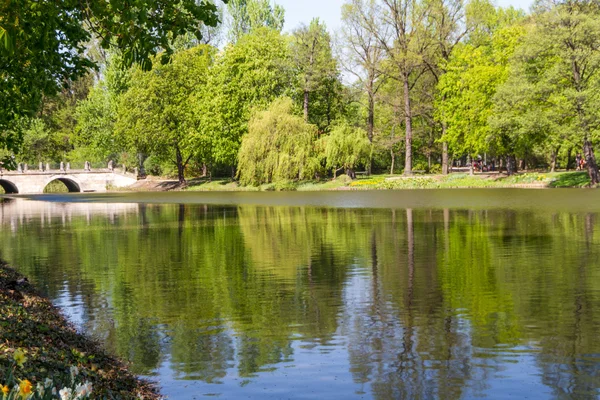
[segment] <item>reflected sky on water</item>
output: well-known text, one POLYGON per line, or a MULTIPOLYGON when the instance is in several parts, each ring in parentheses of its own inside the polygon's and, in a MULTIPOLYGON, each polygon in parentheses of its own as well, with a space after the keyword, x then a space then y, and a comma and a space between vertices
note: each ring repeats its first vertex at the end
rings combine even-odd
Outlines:
POLYGON ((424 191, 338 193, 128 194, 38 197, 34 200, 18 199, 0 202, 0 255, 35 282, 85 332, 102 341, 109 350, 132 362, 133 371, 158 381, 164 394, 176 399, 202 398, 309 399, 338 398, 377 399, 408 398, 597 398, 599 394, 600 328, 600 245, 598 191, 523 190, 451 191, 424 191))

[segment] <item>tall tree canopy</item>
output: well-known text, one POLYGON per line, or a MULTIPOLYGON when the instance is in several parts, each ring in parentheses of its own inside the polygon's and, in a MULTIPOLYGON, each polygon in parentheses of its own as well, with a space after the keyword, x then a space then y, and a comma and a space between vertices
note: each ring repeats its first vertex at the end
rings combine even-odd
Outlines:
POLYGON ((214 48, 206 45, 201 45, 174 55, 169 63, 164 65, 155 65, 151 71, 144 72, 139 68, 133 75, 130 88, 122 97, 119 106, 119 121, 117 127, 119 133, 126 137, 127 142, 135 152, 146 155, 154 154, 157 158, 170 162, 176 169, 179 182, 185 183, 184 170, 195 152, 195 147, 190 145, 189 139, 197 126, 192 108, 198 93, 204 90, 208 77, 209 66, 213 63, 214 48))
MULTIPOLYGON (((176 175, 183 182, 186 173, 201 167, 204 175, 235 174, 241 160, 240 147, 249 132, 249 119, 283 97, 292 99, 292 114, 317 127, 315 141, 322 170, 344 165, 350 173, 357 167, 394 173, 398 158, 404 157, 403 172, 421 171, 449 173, 451 165, 462 166, 478 155, 512 174, 518 169, 572 166, 572 155, 584 153, 592 183, 599 180, 593 146, 600 137, 600 4, 595 0, 538 0, 528 14, 520 9, 496 7, 492 0, 346 0, 342 8, 342 26, 335 36, 318 18, 283 34, 284 9, 272 0, 185 0, 168 4, 162 0, 109 0, 84 7, 69 1, 56 3, 13 0, 0 4, 0 100, 5 100, 0 111, 0 160, 25 139, 28 147, 18 157, 18 162, 91 160, 98 163, 113 159, 129 166, 138 165, 141 171, 147 156, 150 173, 176 175), (210 56, 198 71, 196 51, 210 56), (215 29, 208 26, 221 17, 229 23, 215 29), (107 52, 101 48, 109 44, 116 45, 107 52), (113 16, 118 5, 123 15, 113 16), (63 32, 72 23, 77 29, 63 32), (96 64, 100 67, 82 76, 96 64), (223 47, 219 38, 229 39, 223 47)), ((284 107, 275 107, 270 112, 284 112, 284 107)))
POLYGON ((277 4, 271 5, 270 0, 229 0, 227 7, 229 31, 228 38, 231 43, 235 43, 244 35, 249 33, 253 30, 262 27, 266 27, 281 31, 285 21, 285 12, 284 8, 277 4))
POLYGON ((13 0, 0 2, 0 111, 0 149, 11 152, 18 150, 22 136, 16 123, 19 118, 32 115, 39 109, 43 96, 54 96, 64 83, 75 81, 96 65, 86 54, 85 45, 93 36, 98 37, 103 48, 114 45, 122 49, 125 62, 129 65, 137 61, 145 70, 151 67, 151 56, 161 48, 168 56, 171 52, 171 40, 191 29, 200 34, 195 28, 200 22, 213 26, 218 23, 216 6, 208 1, 184 0, 176 2, 168 0, 115 0, 82 2, 74 0, 56 2, 52 1, 13 0))
POLYGON ((287 41, 278 31, 267 28, 259 28, 244 36, 234 45, 228 46, 218 57, 212 70, 207 90, 211 94, 209 99, 201 105, 201 112, 207 120, 208 127, 213 136, 215 160, 235 167, 239 148, 243 136, 248 130, 248 123, 253 109, 264 109, 278 97, 287 94, 291 88, 291 71, 289 47, 287 41))
POLYGON ((583 148, 589 176, 593 184, 600 183, 600 176, 591 142, 600 136, 600 2, 586 0, 537 1, 535 22, 513 62, 513 75, 508 87, 503 88, 496 116, 497 127, 516 142, 522 142, 524 138, 535 138, 541 133, 546 133, 546 140, 554 142, 554 147, 559 142, 567 142, 573 135, 583 148), (527 107, 519 107, 515 102, 519 97, 527 107))
MULTIPOLYGON (((491 29, 485 29, 485 34, 477 32, 469 41, 456 47, 445 66, 445 73, 439 78, 437 113, 438 117, 446 127, 442 140, 448 143, 454 156, 468 155, 476 156, 494 149, 501 155, 515 155, 498 141, 491 141, 498 136, 492 136, 489 121, 494 112, 494 97, 498 89, 508 78, 510 58, 514 53, 524 33, 524 26, 515 23, 520 14, 508 12, 505 16, 503 11, 498 11, 505 22, 496 24, 491 29)), ((497 19, 495 14, 489 18, 497 19)))
POLYGON ((292 39, 292 53, 296 71, 300 96, 302 100, 305 121, 316 124, 320 129, 325 130, 330 125, 332 118, 331 111, 333 98, 328 95, 341 92, 337 86, 339 72, 337 66, 337 62, 333 56, 330 36, 324 24, 318 19, 313 19, 309 26, 302 26, 294 32, 292 39))

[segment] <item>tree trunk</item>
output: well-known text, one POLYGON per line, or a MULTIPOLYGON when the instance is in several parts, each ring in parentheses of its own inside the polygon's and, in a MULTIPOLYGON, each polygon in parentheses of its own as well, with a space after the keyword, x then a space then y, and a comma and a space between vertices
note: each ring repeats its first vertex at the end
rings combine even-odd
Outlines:
POLYGON ((571 156, 572 148, 569 148, 567 152, 567 156, 566 169, 567 173, 570 169, 571 159, 571 156))
POLYGON ((356 175, 355 171, 351 168, 347 168, 346 171, 346 175, 352 179, 352 180, 356 179, 356 175))
POLYGON ((413 134, 412 127, 412 122, 411 105, 409 89, 409 78, 408 74, 404 74, 403 84, 404 94, 403 92, 404 98, 405 124, 406 125, 405 150, 405 162, 404 175, 412 175, 412 138, 413 134))
POLYGON ((512 176, 510 175, 514 175, 517 172, 516 159, 514 155, 509 155, 508 157, 507 155, 506 165, 507 175, 512 176))
POLYGON ((586 163, 588 170, 588 174, 591 180, 591 185, 596 185, 600 183, 600 175, 596 161, 593 149, 592 144, 588 138, 585 138, 584 143, 584 155, 586 163))
POLYGON ((138 178, 143 179, 145 179, 147 176, 144 164, 147 158, 147 156, 143 153, 138 153, 138 178))
POLYGON ((473 176, 474 174, 473 159, 472 161, 470 156, 467 156, 467 162, 469 165, 469 175, 473 176))
MULTIPOLYGON (((374 131, 374 111, 375 103, 374 96, 372 92, 372 87, 369 90, 368 111, 367 126, 367 130, 368 138, 372 146, 373 141, 374 131)), ((372 169, 372 150, 371 152, 367 166, 367 175, 371 175, 372 169)))
POLYGON ((395 154, 392 149, 391 151, 390 149, 391 155, 391 165, 390 174, 393 175, 394 175, 395 159, 395 154))
POLYGON ((236 174, 236 167, 237 166, 233 165, 231 167, 231 179, 234 180, 235 180, 236 174))
POLYGON ((303 106, 304 112, 304 119, 307 124, 309 120, 309 91, 305 89, 304 92, 304 102, 303 106))
MULTIPOLYGON (((576 61, 572 61, 572 69, 575 86, 575 88, 578 94, 576 107, 577 109, 580 125, 584 135, 584 156, 588 170, 588 174, 591 180, 591 185, 596 185, 600 183, 600 173, 596 161, 592 145, 589 139, 589 135, 590 129, 588 121, 585 114, 584 103, 583 105, 584 100, 580 93, 584 91, 582 85, 582 68, 576 61)), ((586 70, 584 65, 583 70, 586 70)))
POLYGON ((431 171, 431 152, 428 152, 427 156, 428 160, 428 171, 426 172, 430 173, 431 171))
POLYGON ((557 150, 552 150, 551 157, 551 173, 554 173, 556 169, 557 154, 557 150))
MULTIPOLYGON (((449 166, 448 146, 448 142, 443 142, 442 145, 442 174, 445 175, 449 174, 450 171, 449 166)), ((445 129, 445 123, 443 126, 443 132, 445 129)))
POLYGON ((208 173, 208 167, 206 163, 203 163, 202 168, 202 177, 207 177, 208 173))
POLYGON ((181 185, 185 184, 186 182, 184 174, 184 171, 185 167, 183 162, 183 158, 179 146, 176 146, 176 160, 178 176, 178 180, 181 185))

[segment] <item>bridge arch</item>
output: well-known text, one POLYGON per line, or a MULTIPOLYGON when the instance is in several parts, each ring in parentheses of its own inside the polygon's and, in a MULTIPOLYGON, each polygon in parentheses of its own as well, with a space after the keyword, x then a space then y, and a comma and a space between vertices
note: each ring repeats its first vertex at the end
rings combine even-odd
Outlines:
POLYGON ((5 179, 0 179, 0 187, 2 187, 3 188, 5 193, 8 194, 18 194, 19 192, 17 186, 13 183, 5 179))
POLYGON ((81 185, 78 181, 71 177, 53 176, 55 177, 53 177, 46 181, 42 189, 43 191, 51 182, 55 181, 59 181, 63 183, 67 188, 69 192, 78 193, 83 191, 81 185))

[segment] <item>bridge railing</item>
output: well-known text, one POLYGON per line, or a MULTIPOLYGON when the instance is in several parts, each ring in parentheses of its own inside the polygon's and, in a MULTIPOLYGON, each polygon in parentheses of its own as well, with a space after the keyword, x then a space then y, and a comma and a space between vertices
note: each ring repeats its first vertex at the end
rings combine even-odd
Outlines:
POLYGON ((68 162, 52 163, 44 163, 40 162, 36 165, 30 165, 26 163, 17 163, 17 171, 8 171, 3 169, 0 164, 0 173, 24 174, 31 173, 40 173, 61 172, 65 173, 72 172, 114 172, 135 177, 138 177, 138 168, 129 169, 124 165, 118 166, 112 162, 107 163, 106 167, 97 167, 93 168, 91 162, 86 161, 81 165, 68 162))

